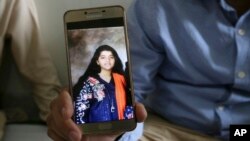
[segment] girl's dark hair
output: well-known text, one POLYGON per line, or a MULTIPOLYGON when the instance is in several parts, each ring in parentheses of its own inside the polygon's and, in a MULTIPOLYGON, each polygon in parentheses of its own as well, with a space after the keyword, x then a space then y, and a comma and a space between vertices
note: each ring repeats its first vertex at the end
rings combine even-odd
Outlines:
POLYGON ((114 66, 112 70, 112 73, 120 73, 118 74, 124 75, 123 66, 122 62, 117 53, 111 46, 107 45, 102 45, 97 48, 92 58, 90 63, 87 68, 85 72, 78 80, 78 81, 73 88, 73 92, 74 98, 78 95, 79 95, 80 91, 82 88, 83 82, 90 76, 94 77, 98 76, 98 73, 100 73, 101 69, 99 65, 98 66, 97 61, 102 51, 111 51, 113 56, 114 56, 115 62, 114 66))

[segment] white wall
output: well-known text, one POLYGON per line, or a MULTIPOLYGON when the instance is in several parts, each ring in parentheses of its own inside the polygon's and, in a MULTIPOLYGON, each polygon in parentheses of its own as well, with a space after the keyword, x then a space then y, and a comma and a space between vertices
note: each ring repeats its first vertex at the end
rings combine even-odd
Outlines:
POLYGON ((68 84, 67 72, 66 53, 65 46, 63 21, 63 17, 64 13, 68 10, 75 9, 87 8, 92 7, 106 6, 113 5, 122 5, 126 10, 128 6, 132 0, 35 0, 37 7, 39 18, 41 30, 42 37, 44 42, 44 44, 48 49, 57 68, 59 75, 60 78, 64 86, 68 84))

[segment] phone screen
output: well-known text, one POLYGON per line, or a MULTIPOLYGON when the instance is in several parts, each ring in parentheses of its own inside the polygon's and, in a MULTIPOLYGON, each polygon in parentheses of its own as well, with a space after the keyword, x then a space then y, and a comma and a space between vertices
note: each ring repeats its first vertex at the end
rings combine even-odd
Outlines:
POLYGON ((124 23, 124 17, 116 17, 112 18, 91 20, 72 22, 67 22, 66 25, 68 54, 69 68, 69 73, 71 84, 71 90, 74 106, 74 120, 77 124, 96 123, 129 120, 134 118, 134 113, 133 102, 131 87, 131 78, 129 66, 129 60, 125 28, 124 23))

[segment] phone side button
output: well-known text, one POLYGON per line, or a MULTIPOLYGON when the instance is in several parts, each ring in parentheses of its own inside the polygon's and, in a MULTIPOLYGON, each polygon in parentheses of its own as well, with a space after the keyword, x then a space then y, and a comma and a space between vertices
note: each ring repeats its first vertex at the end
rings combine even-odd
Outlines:
POLYGON ((99 125, 98 128, 102 130, 109 129, 113 128, 112 127, 112 124, 110 123, 103 123, 99 125))

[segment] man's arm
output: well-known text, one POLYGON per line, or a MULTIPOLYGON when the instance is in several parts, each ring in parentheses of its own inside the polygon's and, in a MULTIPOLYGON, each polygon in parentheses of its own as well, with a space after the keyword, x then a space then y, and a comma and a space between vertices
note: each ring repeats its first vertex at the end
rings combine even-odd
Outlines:
POLYGON ((33 88, 34 98, 40 110, 40 116, 44 121, 49 111, 49 103, 57 96, 60 86, 58 75, 47 50, 42 44, 40 37, 37 11, 33 0, 4 0, 8 5, 8 9, 5 9, 5 13, 6 17, 5 22, 9 22, 4 26, 7 26, 6 34, 11 36, 11 48, 14 58, 19 70, 27 79, 31 81, 33 88))

